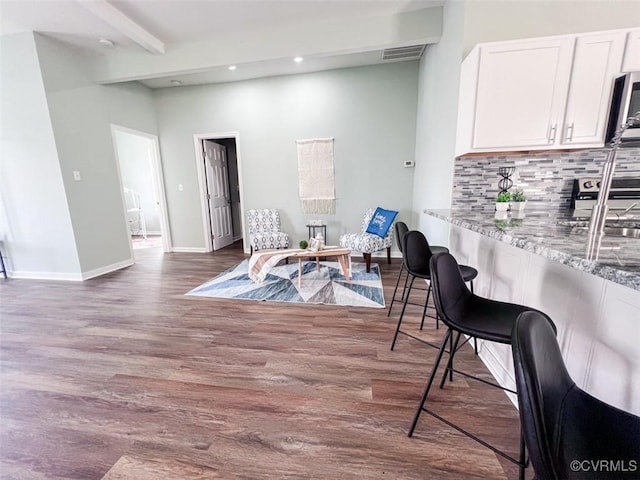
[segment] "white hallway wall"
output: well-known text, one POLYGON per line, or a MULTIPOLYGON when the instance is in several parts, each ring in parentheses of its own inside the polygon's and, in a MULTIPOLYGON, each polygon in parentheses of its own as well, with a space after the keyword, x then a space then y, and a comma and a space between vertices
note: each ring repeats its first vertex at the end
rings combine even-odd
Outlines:
POLYGON ((0 223, 0 239, 3 243, 3 253, 7 259, 7 266, 13 276, 22 277, 72 279, 80 279, 80 265, 51 124, 34 36, 30 33, 0 37, 0 96, 2 103, 0 110, 0 192, 2 219, 0 223))
POLYGON ((140 205, 143 211, 146 225, 147 233, 160 234, 160 222, 155 198, 151 165, 150 148, 153 148, 153 142, 148 138, 135 135, 117 130, 115 134, 117 140, 116 145, 122 180, 123 188, 128 188, 139 193, 140 197, 140 205))
POLYGON ((45 36, 36 35, 36 42, 58 154, 83 276, 90 276, 131 263, 127 227, 117 171, 117 167, 111 131, 111 123, 152 134, 157 134, 155 112, 151 90, 138 84, 127 84, 108 86, 95 85, 89 78, 86 72, 87 61, 80 54, 45 36), (73 181, 73 171, 81 171, 82 181, 73 181))
POLYGON ((284 229, 295 243, 307 235, 305 225, 309 219, 319 217, 327 222, 329 243, 336 243, 340 233, 359 230, 364 209, 379 206, 400 210, 400 218, 409 218, 412 205, 413 169, 403 168, 403 162, 414 158, 418 70, 417 61, 347 69, 290 76, 267 78, 227 84, 162 89, 155 92, 156 104, 173 246, 187 248, 204 248, 204 239, 193 140, 194 134, 236 131, 240 133, 239 150, 243 180, 243 209, 270 207, 280 209, 284 229), (301 212, 298 194, 296 139, 335 137, 335 160, 337 205, 335 216, 306 215, 301 212))

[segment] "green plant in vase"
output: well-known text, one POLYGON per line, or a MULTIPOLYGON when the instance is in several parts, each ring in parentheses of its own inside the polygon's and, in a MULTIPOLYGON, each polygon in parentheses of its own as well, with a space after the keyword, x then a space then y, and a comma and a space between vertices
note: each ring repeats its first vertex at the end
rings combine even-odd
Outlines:
POLYGON ((509 207, 509 203, 511 199, 511 195, 510 193, 506 191, 507 192, 501 192, 496 198, 496 202, 495 207, 496 211, 501 212, 507 211, 509 207))
POLYGON ((527 199, 525 193, 520 189, 516 189, 511 195, 510 203, 512 211, 520 211, 524 209, 526 204, 527 199))

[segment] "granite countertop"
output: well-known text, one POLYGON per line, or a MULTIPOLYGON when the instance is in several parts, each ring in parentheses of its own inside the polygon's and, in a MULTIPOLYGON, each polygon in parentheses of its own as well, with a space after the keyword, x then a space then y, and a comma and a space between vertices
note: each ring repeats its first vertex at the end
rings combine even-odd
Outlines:
MULTIPOLYGON (((589 260, 586 255, 588 238, 587 229, 588 219, 574 219, 571 210, 525 210, 523 218, 516 218, 510 214, 504 218, 496 218, 496 213, 492 211, 462 210, 437 210, 425 209, 424 213, 456 225, 476 232, 574 268, 640 291, 640 239, 606 236, 602 240, 597 260, 589 260)), ((638 220, 624 223, 624 226, 635 227, 640 226, 638 220)), ((616 226, 622 225, 611 223, 616 226)))

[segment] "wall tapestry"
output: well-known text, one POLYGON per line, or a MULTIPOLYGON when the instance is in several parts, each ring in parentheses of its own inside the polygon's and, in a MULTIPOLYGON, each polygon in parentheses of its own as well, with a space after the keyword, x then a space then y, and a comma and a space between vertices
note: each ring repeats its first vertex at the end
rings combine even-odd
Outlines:
POLYGON ((296 140, 297 146, 299 177, 299 194, 303 213, 310 214, 335 214, 335 191, 334 148, 334 138, 325 139, 316 139, 296 140))

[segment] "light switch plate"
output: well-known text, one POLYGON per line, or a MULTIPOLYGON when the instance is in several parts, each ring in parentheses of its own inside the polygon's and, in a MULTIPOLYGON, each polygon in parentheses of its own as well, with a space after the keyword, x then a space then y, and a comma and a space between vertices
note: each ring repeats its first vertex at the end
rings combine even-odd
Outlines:
POLYGON ((73 177, 75 181, 81 181, 81 175, 80 171, 73 171, 73 177))

